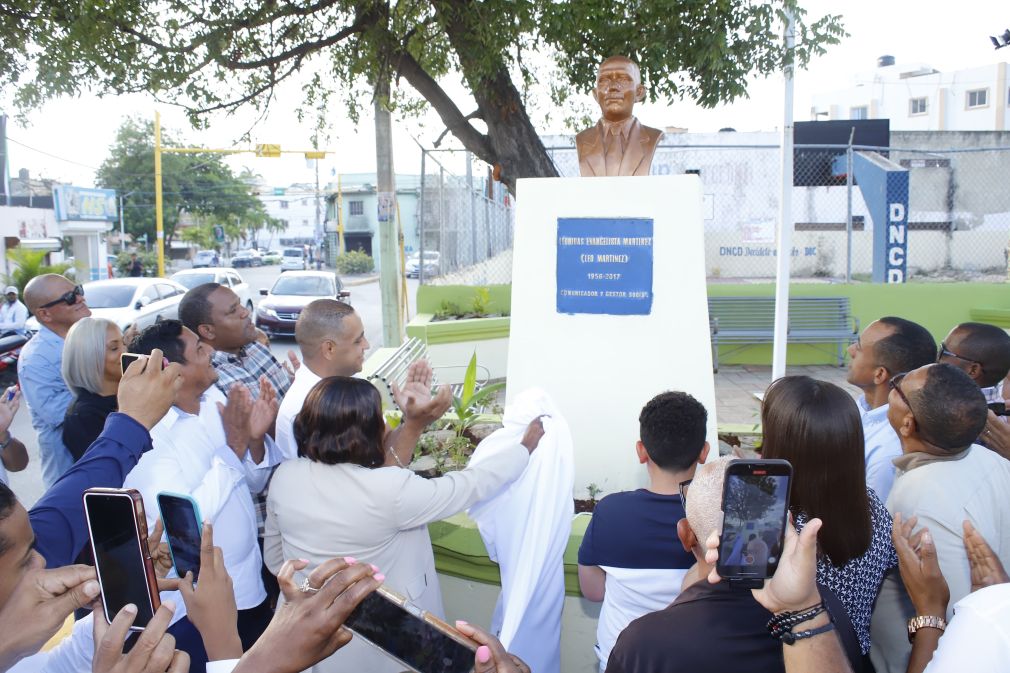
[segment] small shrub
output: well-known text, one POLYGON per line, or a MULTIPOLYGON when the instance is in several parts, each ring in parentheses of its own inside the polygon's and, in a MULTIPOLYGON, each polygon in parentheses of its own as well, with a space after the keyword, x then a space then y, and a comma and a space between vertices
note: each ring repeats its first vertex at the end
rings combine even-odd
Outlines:
POLYGON ((479 317, 483 317, 489 315, 489 307, 491 302, 490 291, 487 287, 477 288, 475 295, 472 300, 472 308, 474 313, 479 317))
POLYGON ((440 309, 435 312, 434 317, 439 320, 444 320, 454 317, 458 318, 463 316, 463 313, 460 308, 456 303, 447 300, 443 300, 440 305, 440 309))
POLYGON ((360 274, 372 272, 375 268, 374 259, 361 249, 347 252, 335 258, 335 266, 339 273, 344 274, 360 274))

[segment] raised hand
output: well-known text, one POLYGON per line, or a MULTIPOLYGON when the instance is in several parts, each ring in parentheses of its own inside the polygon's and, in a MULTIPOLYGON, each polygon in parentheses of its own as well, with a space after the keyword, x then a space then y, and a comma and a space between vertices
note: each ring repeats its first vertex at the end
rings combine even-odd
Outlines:
POLYGON ((154 567, 157 578, 165 578, 173 566, 173 563, 170 550, 167 542, 162 541, 164 530, 162 519, 160 517, 156 519, 153 530, 147 539, 149 551, 154 567))
POLYGON ((20 391, 15 385, 3 391, 0 401, 0 434, 4 433, 9 427, 19 408, 21 395, 20 391), (13 397, 10 396, 13 392, 13 397))
POLYGON ((188 572, 178 585, 187 609, 187 616, 200 633, 210 660, 236 659, 242 656, 242 645, 237 628, 237 611, 232 581, 224 564, 222 550, 214 546, 212 524, 204 523, 201 537, 199 581, 195 586, 192 573, 188 572))
POLYGON ((104 615, 99 612, 93 616, 95 651, 93 662, 93 673, 188 673, 190 660, 187 653, 175 650, 175 638, 166 632, 176 607, 171 601, 166 601, 159 608, 129 653, 123 654, 123 644, 137 614, 137 608, 131 604, 123 607, 110 624, 106 623, 104 615))
POLYGON ((174 363, 163 366, 164 358, 161 349, 153 349, 150 357, 137 359, 125 371, 119 385, 117 397, 119 411, 131 417, 149 430, 160 421, 175 402, 176 393, 183 383, 180 364, 174 363))
POLYGON ((985 446, 1005 458, 1010 459, 1010 425, 1002 419, 989 410, 986 424, 979 441, 985 446))
POLYGON ((963 521, 964 536, 964 542, 970 566, 971 590, 973 592, 979 589, 998 584, 1010 582, 1010 578, 1001 562, 984 538, 972 525, 969 521, 963 521))
POLYGON ((900 513, 895 513, 892 528, 892 540, 898 556, 900 574, 907 591, 919 615, 945 616, 950 596, 949 588, 939 566, 935 546, 928 529, 924 527, 917 532, 912 533, 917 520, 914 516, 904 521, 900 513))
POLYGON ((298 356, 294 350, 287 350, 287 360, 282 361, 282 365, 292 380, 294 380, 296 374, 301 365, 301 363, 298 356))
POLYGON ((234 673, 295 673, 309 668, 331 654, 351 640, 351 633, 342 625, 355 607, 384 580, 384 576, 376 573, 372 566, 349 559, 332 559, 321 564, 308 575, 305 591, 294 582, 294 572, 306 568, 307 561, 286 561, 278 574, 278 582, 286 602, 279 607, 267 629, 234 669, 234 673))
POLYGON ((522 439, 521 444, 531 453, 536 449, 545 432, 542 421, 543 416, 538 416, 529 423, 522 439))
POLYGON ((250 394, 243 384, 234 383, 229 390, 227 398, 227 405, 217 402, 228 446, 233 450, 240 460, 244 459, 251 439, 250 426, 253 404, 250 394))
POLYGON ((423 429, 443 416, 452 403, 452 393, 449 386, 441 386, 435 396, 431 396, 431 391, 420 381, 407 381, 402 389, 394 383, 391 388, 394 400, 403 412, 404 423, 409 423, 423 429))
POLYGON ((251 440, 260 440, 273 427, 279 407, 276 391, 265 375, 260 380, 260 389, 258 398, 252 403, 249 421, 249 434, 251 440))
POLYGON ((43 569, 40 556, 35 555, 31 562, 37 564, 24 575, 0 611, 0 670, 5 670, 21 659, 37 652, 60 628, 72 611, 90 604, 101 593, 94 568, 82 565, 73 565, 51 570, 43 569))

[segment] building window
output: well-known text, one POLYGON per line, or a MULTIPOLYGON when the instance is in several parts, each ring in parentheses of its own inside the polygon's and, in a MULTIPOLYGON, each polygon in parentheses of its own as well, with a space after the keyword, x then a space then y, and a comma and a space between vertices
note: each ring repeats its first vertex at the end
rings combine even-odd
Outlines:
POLYGON ((850 120, 865 120, 869 118, 868 110, 868 106, 861 106, 857 107, 850 107, 850 120))
POLYGON ((289 207, 289 202, 285 200, 281 200, 279 203, 280 209, 288 209, 289 207))
POLYGON ((909 100, 909 113, 911 116, 920 115, 925 115, 927 112, 927 97, 921 97, 919 98, 913 98, 909 100))
POLYGON ((979 89, 975 90, 966 91, 966 108, 969 109, 987 107, 988 105, 988 89, 979 89))
POLYGON ((349 201, 349 214, 352 216, 358 216, 363 215, 364 211, 363 206, 363 201, 357 200, 349 201))

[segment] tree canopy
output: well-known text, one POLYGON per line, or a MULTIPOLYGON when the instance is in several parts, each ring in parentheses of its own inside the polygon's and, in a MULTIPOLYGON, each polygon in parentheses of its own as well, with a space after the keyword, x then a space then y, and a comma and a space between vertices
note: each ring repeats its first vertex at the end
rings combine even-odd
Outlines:
MULTIPOLYGON (((214 224, 222 224, 230 238, 246 238, 245 232, 265 226, 270 220, 261 201, 251 194, 249 184, 238 178, 217 154, 182 154, 162 153, 163 220, 166 244, 174 238, 181 214, 187 212, 198 220, 197 227, 209 231, 214 224)), ((154 145, 153 123, 149 120, 126 119, 118 130, 116 141, 95 175, 98 186, 117 190, 124 198, 124 222, 126 230, 134 236, 146 234, 150 242, 155 242, 154 145)), ((168 146, 181 146, 185 144, 171 133, 163 130, 162 143, 168 146)))
MULTIPOLYGON (((782 39, 785 9, 793 9, 797 18, 796 61, 800 66, 844 35, 839 16, 829 15, 809 22, 794 0, 539 0, 308 0, 299 3, 257 0, 8 0, 0 10, 0 87, 13 90, 23 110, 54 96, 90 89, 108 93, 148 92, 186 107, 197 125, 208 111, 269 106, 279 84, 291 78, 304 83, 303 109, 327 114, 335 97, 342 95, 340 110, 356 115, 365 85, 401 78, 439 114, 448 131, 482 160, 500 167, 503 180, 511 186, 517 178, 557 174, 529 118, 530 92, 538 85, 550 95, 543 105, 564 106, 573 92, 586 93, 594 86, 597 63, 606 56, 623 53, 638 61, 650 100, 689 98, 707 107, 746 95, 747 77, 781 70, 788 58, 782 39), (472 100, 454 100, 439 82, 458 72, 472 100)), ((402 87, 389 103, 409 108, 423 102, 402 87)))

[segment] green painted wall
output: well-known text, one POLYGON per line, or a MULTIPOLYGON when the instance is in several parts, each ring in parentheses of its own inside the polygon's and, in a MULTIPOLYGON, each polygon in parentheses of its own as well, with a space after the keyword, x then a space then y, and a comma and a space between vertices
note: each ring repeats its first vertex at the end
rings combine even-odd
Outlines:
MULTIPOLYGON (((798 283, 790 286, 791 296, 845 296, 850 298, 852 309, 862 328, 881 316, 894 315, 918 322, 930 330, 938 342, 958 323, 1010 311, 1010 283, 912 283, 899 285, 798 283), (996 309, 982 312, 978 309, 996 309), (977 317, 971 316, 974 308, 977 317)), ((475 289, 467 286, 426 286, 418 287, 417 307, 418 313, 435 313, 444 299, 466 307, 472 299, 475 289)), ((720 347, 720 364, 752 364, 767 365, 771 363, 771 344, 742 347, 720 347)), ((789 345, 788 364, 835 364, 834 346, 789 345)), ((774 296, 774 284, 717 284, 708 284, 708 296, 774 296)), ((508 284, 490 287, 493 310, 509 310, 512 289, 508 284)))

